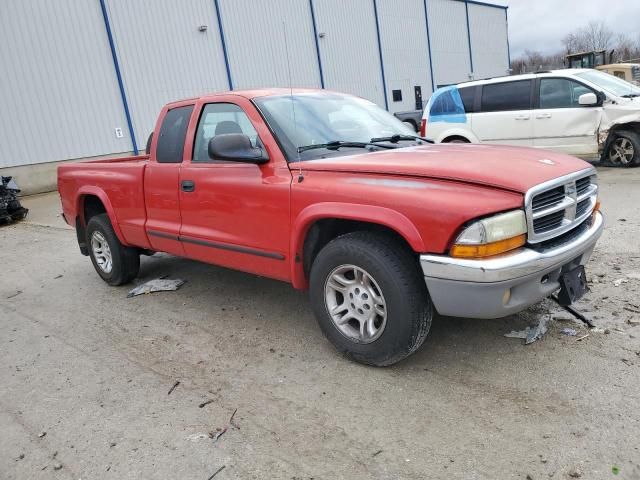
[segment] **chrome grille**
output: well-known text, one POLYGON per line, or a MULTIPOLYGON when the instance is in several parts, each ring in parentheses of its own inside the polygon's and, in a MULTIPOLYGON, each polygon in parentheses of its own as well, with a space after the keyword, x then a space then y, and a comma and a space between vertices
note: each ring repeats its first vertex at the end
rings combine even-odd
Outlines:
POLYGON ((598 187, 594 169, 591 168, 572 174, 538 185, 527 192, 525 199, 525 209, 528 227, 528 239, 530 243, 539 243, 564 234, 581 224, 592 212, 597 200, 598 187))

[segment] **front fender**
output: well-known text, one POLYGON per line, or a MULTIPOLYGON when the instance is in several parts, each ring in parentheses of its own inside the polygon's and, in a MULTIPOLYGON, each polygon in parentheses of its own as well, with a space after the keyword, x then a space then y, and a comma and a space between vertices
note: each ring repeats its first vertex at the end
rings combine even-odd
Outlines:
POLYGON ((291 272, 292 283, 295 288, 307 288, 307 282, 304 272, 302 258, 302 252, 306 235, 309 229, 316 221, 324 219, 338 219, 351 220, 378 224, 390 228, 403 237, 415 252, 426 252, 424 241, 413 223, 404 215, 387 207, 336 202, 324 202, 311 205, 303 209, 298 215, 293 223, 292 229, 290 258, 295 259, 292 263, 291 272))
POLYGON ((124 238, 118 223, 113 207, 109 198, 105 192, 97 186, 85 185, 78 190, 76 200, 76 210, 77 214, 81 219, 84 226, 86 227, 86 221, 84 217, 83 198, 88 195, 92 195, 98 197, 104 206, 115 233, 119 241, 124 245, 128 245, 124 238))

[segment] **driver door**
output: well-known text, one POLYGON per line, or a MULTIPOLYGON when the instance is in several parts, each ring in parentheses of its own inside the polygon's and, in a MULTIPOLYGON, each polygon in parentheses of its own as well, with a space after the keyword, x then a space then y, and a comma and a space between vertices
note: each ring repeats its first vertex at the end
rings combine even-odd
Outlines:
POLYGON ((198 104, 199 119, 192 136, 192 157, 183 163, 180 173, 180 203, 182 222, 180 236, 186 255, 191 258, 218 265, 287 280, 290 275, 287 261, 289 254, 289 200, 291 175, 286 162, 269 131, 253 105, 246 99, 228 95, 215 103, 198 104), (208 143, 215 135, 246 134, 254 146, 259 145, 267 150, 270 160, 263 164, 215 160, 208 157, 208 143))

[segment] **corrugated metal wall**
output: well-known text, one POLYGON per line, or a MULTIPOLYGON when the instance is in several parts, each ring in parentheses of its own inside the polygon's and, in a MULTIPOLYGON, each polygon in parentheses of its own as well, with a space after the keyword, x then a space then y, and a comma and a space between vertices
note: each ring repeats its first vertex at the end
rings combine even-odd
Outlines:
POLYGON ((474 67, 474 73, 476 79, 507 75, 509 67, 507 33, 507 17, 504 9, 494 8, 473 4, 468 4, 469 20, 474 67))
MULTIPOLYGON (((325 88, 361 95, 384 107, 387 101, 392 112, 415 108, 414 86, 421 85, 425 101, 432 91, 425 0, 135 0, 103 0, 113 35, 113 39, 138 146, 142 149, 162 106, 170 101, 228 89, 230 75, 234 88, 287 85, 321 87, 321 69, 325 88), (391 91, 401 89, 403 101, 393 103, 391 91), (219 21, 223 28, 229 68, 228 75, 219 21), (387 87, 384 93, 381 54, 387 87), (314 36, 313 8, 318 36, 314 36)), ((0 120, 0 168, 131 151, 132 145, 101 8, 101 0, 0 0, 0 100, 3 110, 0 120), (122 138, 116 138, 115 128, 122 130, 122 138)), ((426 0, 432 61, 436 86, 467 81, 471 72, 469 41, 472 49, 475 78, 505 74, 508 67, 506 15, 504 9, 455 0, 426 0), (471 36, 467 36, 467 8, 471 36)))
POLYGON ((0 167, 34 164, 132 150, 99 3, 82 0, 55 2, 48 0, 2 0, 0 4, 0 122, 0 167), (124 136, 118 140, 115 134, 115 127, 121 128, 124 136))
POLYGON ((257 2, 253 0, 219 0, 220 8, 234 88, 275 87, 290 86, 320 88, 321 84, 314 37, 310 4, 308 0, 272 0, 268 2, 257 2), (291 71, 291 82, 289 77, 291 71))
POLYGON ((134 130, 139 144, 143 149, 148 136, 154 127, 157 116, 163 105, 170 101, 197 96, 210 92, 229 90, 215 7, 213 0, 120 0, 106 0, 107 7, 125 87, 133 119, 134 130), (205 32, 198 31, 201 25, 208 26, 205 32))
POLYGON ((429 66, 429 50, 423 0, 377 0, 383 58, 385 69, 389 110, 393 112, 415 110, 415 103, 414 86, 420 86, 425 99, 429 98, 432 88, 429 66), (399 88, 402 93, 402 101, 394 103, 391 92, 399 88))
POLYGON ((326 88, 362 96, 382 106, 385 105, 377 38, 374 9, 372 0, 314 0, 314 4, 319 38, 321 58, 324 72, 326 88))
POLYGON ((446 85, 468 80, 471 69, 469 51, 469 44, 466 25, 466 12, 465 3, 451 0, 428 0, 428 10, 431 39, 431 50, 433 57, 435 85, 446 85))

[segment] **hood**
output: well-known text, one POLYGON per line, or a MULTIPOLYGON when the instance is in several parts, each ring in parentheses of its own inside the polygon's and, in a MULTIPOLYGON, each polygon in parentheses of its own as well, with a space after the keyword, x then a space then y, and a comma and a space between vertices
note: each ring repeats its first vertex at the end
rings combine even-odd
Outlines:
POLYGON ((521 193, 525 192, 534 186, 553 179, 592 167, 587 162, 570 156, 550 151, 528 148, 471 144, 436 144, 438 145, 420 146, 305 161, 292 165, 292 168, 300 168, 304 171, 326 171, 381 174, 418 177, 457 181, 494 187, 521 193))

